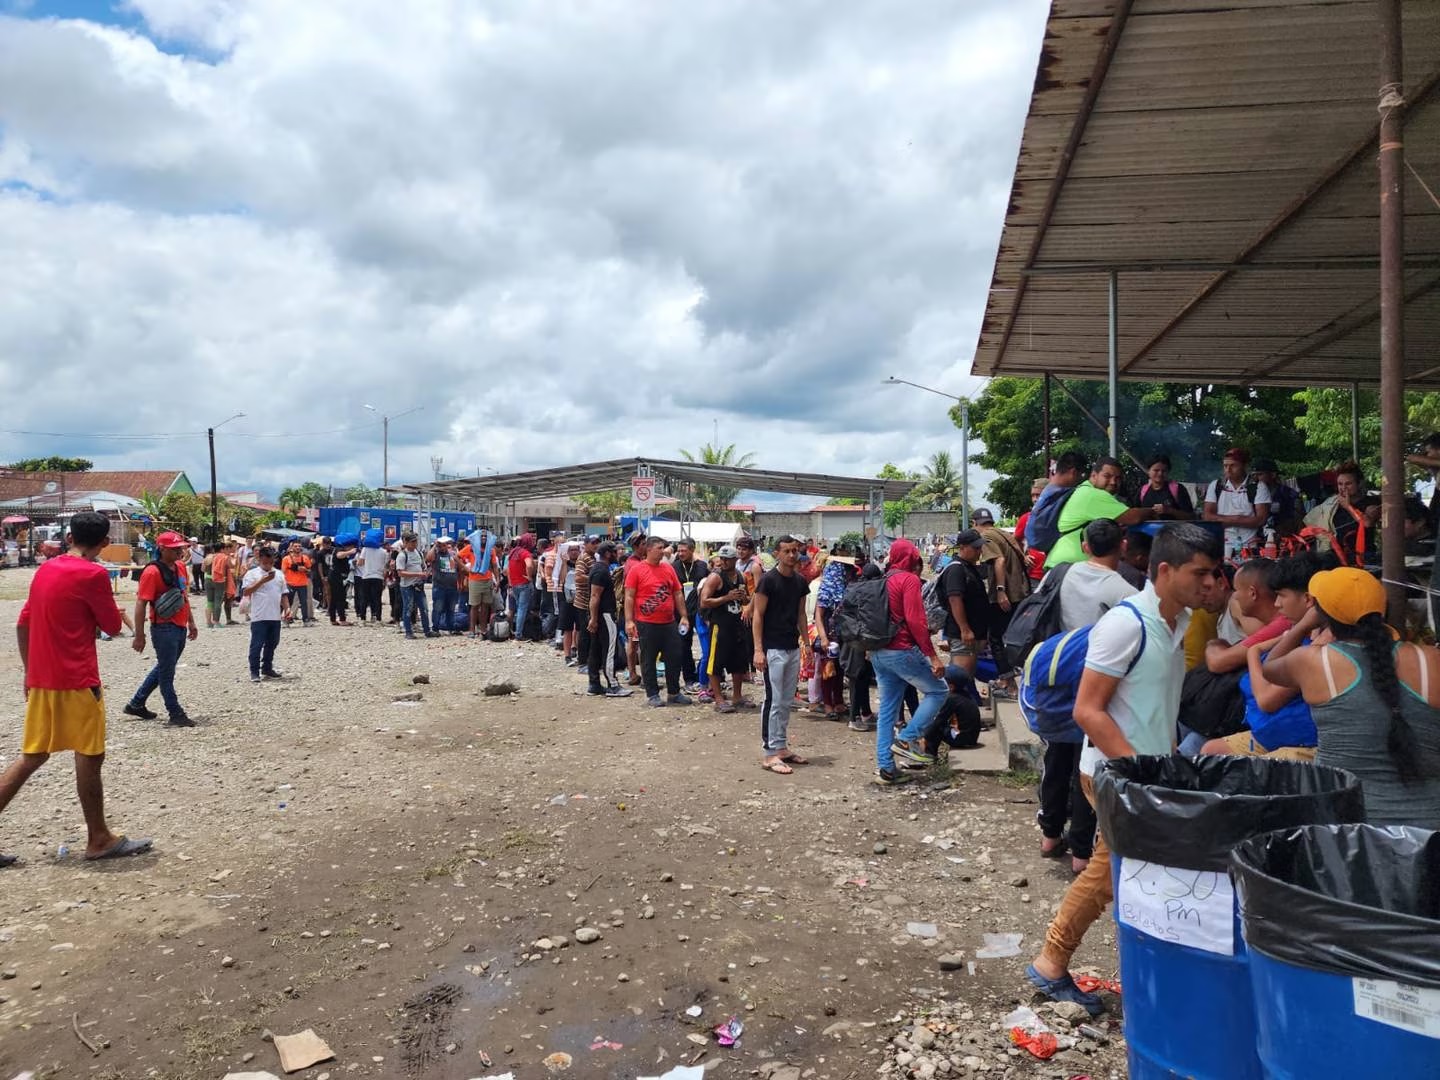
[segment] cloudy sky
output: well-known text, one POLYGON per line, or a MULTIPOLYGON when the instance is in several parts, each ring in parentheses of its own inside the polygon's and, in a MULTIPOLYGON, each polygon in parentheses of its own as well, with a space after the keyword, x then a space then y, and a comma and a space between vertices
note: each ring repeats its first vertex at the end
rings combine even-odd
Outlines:
POLYGON ((199 487, 208 475, 203 429, 242 411, 217 437, 222 488, 274 491, 293 482, 380 483, 380 425, 366 403, 393 415, 389 444, 392 482, 430 479, 432 455, 447 473, 534 468, 644 453, 670 457, 718 436, 770 467, 870 475, 886 460, 917 469, 935 449, 959 449, 941 397, 879 383, 890 373, 956 393, 975 392, 969 372, 1048 5, 1044 0, 753 0, 0 0, 0 461, 54 453, 91 457, 106 468, 183 467, 199 487))

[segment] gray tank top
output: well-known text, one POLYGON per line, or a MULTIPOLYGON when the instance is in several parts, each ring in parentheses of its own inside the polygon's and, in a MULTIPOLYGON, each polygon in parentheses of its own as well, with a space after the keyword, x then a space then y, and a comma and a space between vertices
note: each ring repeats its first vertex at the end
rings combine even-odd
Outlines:
MULTIPOLYGON (((1423 697, 1401 683, 1402 711, 1421 751, 1418 763, 1423 779, 1407 784, 1400 779, 1386 745, 1390 712, 1372 685, 1368 659, 1363 649, 1344 642, 1327 646, 1322 658, 1332 699, 1325 703, 1310 706, 1318 732, 1316 763, 1352 771, 1362 783, 1367 821, 1375 825, 1408 825, 1440 830, 1440 709, 1432 708, 1423 697), (1336 684, 1328 652, 1332 647, 1355 665, 1358 673, 1349 686, 1341 688, 1336 684)), ((1421 665, 1422 683, 1428 683, 1427 668, 1421 665)))

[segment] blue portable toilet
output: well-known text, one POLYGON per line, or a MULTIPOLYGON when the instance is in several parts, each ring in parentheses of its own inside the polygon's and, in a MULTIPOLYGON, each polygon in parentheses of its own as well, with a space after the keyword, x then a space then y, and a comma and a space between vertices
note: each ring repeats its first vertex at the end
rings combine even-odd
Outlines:
POLYGON ((1359 781, 1345 771, 1298 762, 1259 758, 1175 755, 1113 759, 1102 764, 1095 776, 1097 818, 1110 851, 1130 1080, 1259 1080, 1262 1074, 1256 1051, 1256 1026, 1248 960, 1228 872, 1230 852, 1238 843, 1260 833, 1298 825, 1360 822, 1365 814, 1359 781))
POLYGON ((1398 826, 1308 826, 1266 834, 1238 846, 1231 858, 1250 961, 1250 973, 1257 1010, 1258 1052, 1265 1080, 1310 1080, 1378 1076, 1414 1078, 1440 1076, 1440 832, 1398 826))

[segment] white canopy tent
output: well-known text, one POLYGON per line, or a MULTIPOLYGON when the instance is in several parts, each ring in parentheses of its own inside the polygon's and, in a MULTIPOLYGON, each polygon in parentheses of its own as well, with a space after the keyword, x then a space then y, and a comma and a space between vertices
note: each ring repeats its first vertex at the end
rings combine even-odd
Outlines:
POLYGON ((742 524, 734 522, 704 522, 694 521, 685 523, 657 518, 650 521, 647 530, 648 534, 670 541, 677 541, 686 534, 699 545, 712 550, 726 544, 732 544, 743 531, 742 524))

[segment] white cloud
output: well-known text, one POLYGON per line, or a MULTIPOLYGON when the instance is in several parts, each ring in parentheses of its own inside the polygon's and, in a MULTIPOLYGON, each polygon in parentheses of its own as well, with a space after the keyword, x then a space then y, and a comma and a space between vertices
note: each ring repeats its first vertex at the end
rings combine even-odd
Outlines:
MULTIPOLYGON (((221 435, 222 484, 268 490, 304 479, 377 482, 379 433, 360 403, 421 410, 391 425, 391 479, 426 479, 432 454, 456 471, 544 467, 641 451, 668 456, 709 439, 712 423, 763 465, 870 474, 888 459, 910 468, 959 442, 940 398, 878 384, 889 373, 968 394, 968 371, 1047 5, 1042 0, 906 4, 571 2, 541 5, 515 0, 399 5, 378 0, 130 0, 145 32, 89 23, 0 16, 0 383, 9 427, 40 431, 193 432, 243 410, 221 435), (302 439, 246 438, 247 434, 354 429, 302 439)), ((205 472, 203 439, 144 444, 0 436, 0 459, 71 451, 120 467, 145 463, 205 472)))

